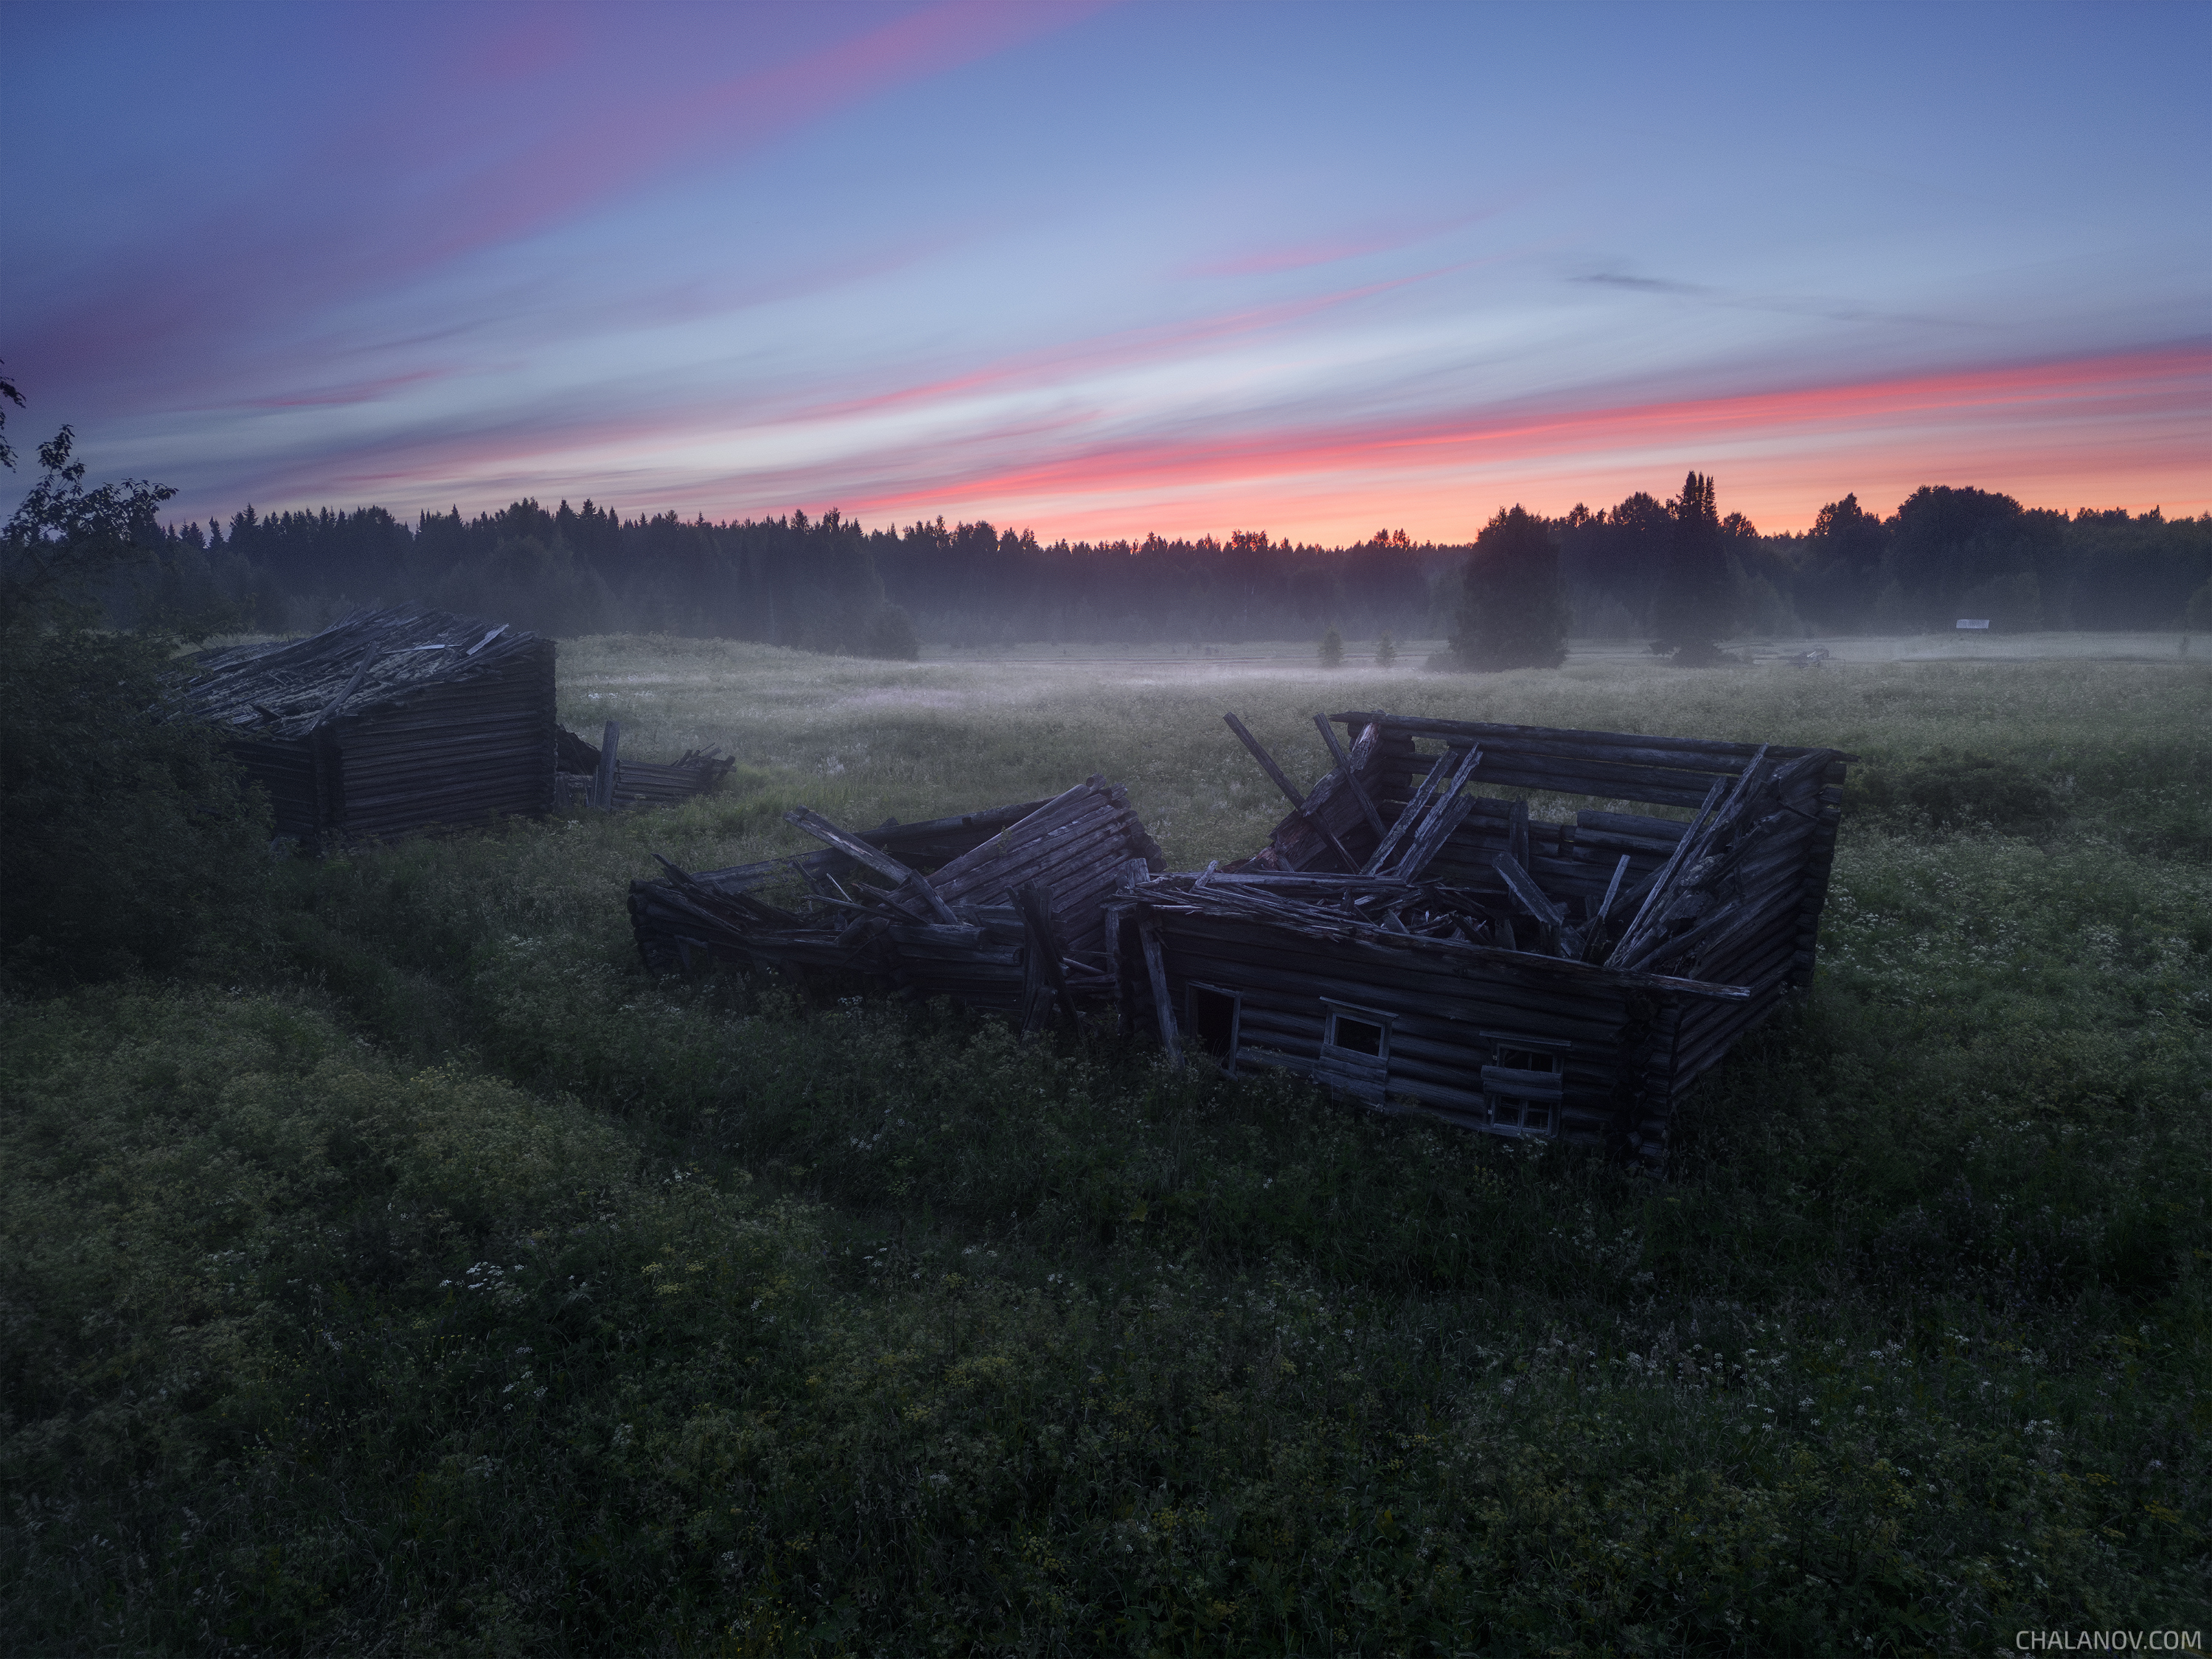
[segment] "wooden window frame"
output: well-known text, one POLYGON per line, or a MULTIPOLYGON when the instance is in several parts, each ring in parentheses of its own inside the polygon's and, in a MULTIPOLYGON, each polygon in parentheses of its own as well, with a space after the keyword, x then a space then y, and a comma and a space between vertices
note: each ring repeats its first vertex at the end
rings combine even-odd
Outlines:
POLYGON ((1390 1042, 1397 1014, 1324 997, 1322 1030, 1314 1074, 1317 1081, 1376 1106, 1382 1105, 1387 1093, 1390 1042), (1340 1017, 1378 1029, 1377 1050, 1372 1054, 1337 1042, 1335 1035, 1340 1017))
POLYGON ((1563 1127, 1565 1072, 1572 1045, 1567 1040, 1486 1030, 1478 1035, 1491 1045, 1492 1062, 1480 1068, 1486 1113, 1491 1132, 1518 1138, 1558 1139, 1563 1127), (1546 1061, 1547 1066, 1504 1065, 1507 1060, 1546 1061), (1539 1109, 1544 1113, 1540 1123, 1530 1121, 1539 1109))

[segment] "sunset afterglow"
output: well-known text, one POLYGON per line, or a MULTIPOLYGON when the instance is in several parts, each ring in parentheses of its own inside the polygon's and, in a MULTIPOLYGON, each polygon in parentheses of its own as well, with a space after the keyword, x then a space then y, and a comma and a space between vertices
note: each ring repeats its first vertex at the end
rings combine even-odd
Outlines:
POLYGON ((313 506, 491 510, 522 495, 724 519, 838 508, 870 524, 983 518, 1053 538, 1224 534, 1240 526, 1328 544, 1402 526, 1417 539, 1459 540, 1505 502, 1555 514, 1713 472, 1728 508, 1787 531, 1848 491, 1885 511, 1923 483, 1976 484, 2040 507, 2212 511, 2212 253, 2202 210, 2212 133, 2189 78, 2212 44, 2203 9, 1244 7, 962 1, 829 7, 82 8, 14 13, 2 359, 31 401, 24 430, 72 424, 96 466, 174 483, 180 518, 313 506))

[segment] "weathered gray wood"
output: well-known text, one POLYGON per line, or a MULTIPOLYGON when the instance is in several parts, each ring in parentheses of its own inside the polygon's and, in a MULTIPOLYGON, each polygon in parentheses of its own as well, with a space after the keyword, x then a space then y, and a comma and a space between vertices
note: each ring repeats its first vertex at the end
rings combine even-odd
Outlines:
POLYGON ((1304 796, 1291 782, 1279 765, 1234 713, 1224 713, 1224 721, 1243 745, 1254 757, 1294 808, 1303 809, 1304 796))
MULTIPOLYGON (((1411 809, 1400 818, 1400 826, 1411 822, 1412 829, 1406 852, 1395 868, 1384 866, 1401 878, 1411 878, 1434 854, 1451 830, 1445 830, 1443 836, 1432 834, 1437 823, 1450 809, 1472 772, 1482 763, 1482 750, 1471 745, 1459 753, 1457 763, 1418 813, 1411 809)), ((1450 829, 1455 829, 1474 809, 1473 802, 1451 817, 1450 829)))
POLYGON ((1536 727, 1494 722, 1449 720, 1429 717, 1393 716, 1378 712, 1351 711, 1330 715, 1332 721, 1352 727, 1371 722, 1382 724, 1387 731, 1480 742, 1518 752, 1622 760, 1733 774, 1741 771, 1762 747, 1779 760, 1825 753, 1842 763, 1857 758, 1828 750, 1711 739, 1683 738, 1591 730, 1536 727))
POLYGON ((1167 978, 1158 924, 1148 915, 1140 918, 1139 924, 1139 939, 1154 1002, 1158 1032, 1164 1049, 1171 1065, 1181 1066, 1182 1059, 1176 1024, 1167 978))
POLYGON ((1410 882, 1419 879, 1426 868, 1477 805, 1473 798, 1456 793, 1440 810, 1431 814, 1427 823, 1417 832, 1413 843, 1391 874, 1398 880, 1410 882))
POLYGON ((1697 843, 1698 831, 1705 824, 1728 786, 1726 780, 1716 781, 1710 787, 1704 804, 1690 830, 1678 843, 1666 862, 1654 874, 1646 889, 1643 904, 1615 944, 1607 962, 1623 957, 1640 942, 1640 933, 1656 915, 1674 875, 1683 866, 1685 854, 1697 843))
POLYGON ((1233 713, 1224 713, 1224 721, 1285 796, 1299 817, 1322 836, 1348 871, 1358 871, 1360 862, 1351 855, 1334 833, 1306 808, 1306 796, 1300 793, 1263 746, 1233 713))
POLYGON ((1025 971, 1049 994, 1040 1000, 1034 987, 1025 987, 1024 1034, 1025 1038, 1032 1028, 1034 1018, 1031 1012, 1039 1000, 1057 1000, 1073 1030, 1079 1023, 1079 1014, 1062 965, 1060 945, 1054 927, 1051 890, 1040 880, 1024 884, 1014 896, 1024 933, 1025 971))
POLYGON ((1365 866, 1363 873, 1377 874, 1389 870, 1401 847, 1425 822, 1433 799, 1440 793, 1455 793, 1469 770, 1481 760, 1480 750, 1470 747, 1460 752, 1455 763, 1447 768, 1445 763, 1452 758, 1451 752, 1437 757, 1365 866))
POLYGON ((326 725, 360 687, 370 668, 383 653, 382 647, 383 634, 379 634, 365 649, 361 661, 338 692, 310 724, 310 731, 326 725))
POLYGON ((1630 854, 1624 853, 1620 857, 1601 901, 1592 917, 1591 927, 1593 931, 1602 926, 1611 909, 1631 863, 1630 854))
POLYGON ((784 814, 786 821, 826 842, 898 885, 910 888, 944 923, 960 927, 960 920, 927 879, 914 870, 808 809, 799 806, 784 814))
POLYGON ((1499 854, 1492 865, 1510 893, 1533 916, 1546 926, 1555 929, 1565 926, 1566 917, 1562 908, 1540 890, 1510 853, 1499 854))
POLYGON ((1351 756, 1337 736, 1334 726, 1326 715, 1316 714, 1314 720, 1337 766, 1379 840, 1387 834, 1385 823, 1358 777, 1351 756))
POLYGON ((605 724, 599 763, 591 792, 590 803, 595 809, 604 811, 612 811, 618 774, 618 751, 620 725, 611 720, 605 724))

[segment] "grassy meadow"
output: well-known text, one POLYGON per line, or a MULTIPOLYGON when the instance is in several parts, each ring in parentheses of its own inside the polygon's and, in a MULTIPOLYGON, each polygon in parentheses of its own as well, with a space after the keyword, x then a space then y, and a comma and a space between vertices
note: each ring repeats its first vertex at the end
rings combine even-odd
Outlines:
POLYGON ((2024 1629, 2203 1629, 2212 1619, 2212 667, 2175 661, 1861 661, 1693 671, 1618 658, 1482 678, 1191 657, 882 664, 707 641, 598 638, 562 646, 561 717, 647 760, 712 743, 740 760, 724 791, 672 811, 532 823, 273 866, 264 926, 185 978, 0 1005, 0 1621, 33 1654, 1991 1654, 2024 1629), (1747 1041, 1688 1103, 1664 1183, 1577 1153, 1365 1116, 1276 1075, 1232 1082, 1092 1028, 1019 1048, 1000 1021, 734 976, 657 982, 639 970, 622 902, 657 852, 697 869, 801 850, 791 805, 862 826, 1055 793, 1096 769, 1121 782, 1176 866, 1251 851, 1283 804, 1219 721, 1232 708, 1301 780, 1325 765, 1311 714, 1376 705, 1399 712, 1840 746, 1854 768, 1814 995, 1747 1041))

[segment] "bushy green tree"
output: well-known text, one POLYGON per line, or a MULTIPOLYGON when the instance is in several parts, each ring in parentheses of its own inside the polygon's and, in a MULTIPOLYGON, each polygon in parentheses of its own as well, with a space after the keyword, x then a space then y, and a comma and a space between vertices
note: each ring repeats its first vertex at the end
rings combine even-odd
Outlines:
POLYGON ((1322 665, 1328 668, 1335 668, 1341 665, 1344 659, 1344 644, 1340 630, 1333 625, 1327 631, 1320 643, 1317 654, 1322 665))
POLYGON ((869 657, 891 660, 915 661, 920 654, 920 641, 911 617, 903 606, 888 604, 878 609, 868 623, 865 651, 869 657))
POLYGON ((1379 636, 1375 648, 1374 658, 1376 665, 1388 668, 1395 665, 1399 654, 1397 645, 1392 635, 1387 630, 1379 636))
POLYGON ((1462 572, 1462 595, 1451 640, 1454 658, 1462 667, 1487 672, 1525 667, 1556 667, 1565 659, 1571 608, 1560 574, 1558 550, 1547 523, 1517 506, 1498 511, 1480 533, 1462 572))
POLYGON ((2212 629, 2212 579, 2209 579, 2190 598, 2185 608, 2183 619, 2185 625, 2193 629, 2212 629))
POLYGON ((266 866, 266 805, 246 795, 215 730, 161 718, 176 641, 169 635, 114 633, 95 629, 91 595, 128 562, 166 488, 131 481, 87 489, 68 428, 40 449, 46 471, 5 526, 0 580, 0 980, 23 990, 70 984, 137 971, 170 972, 202 951, 240 935, 266 866))

